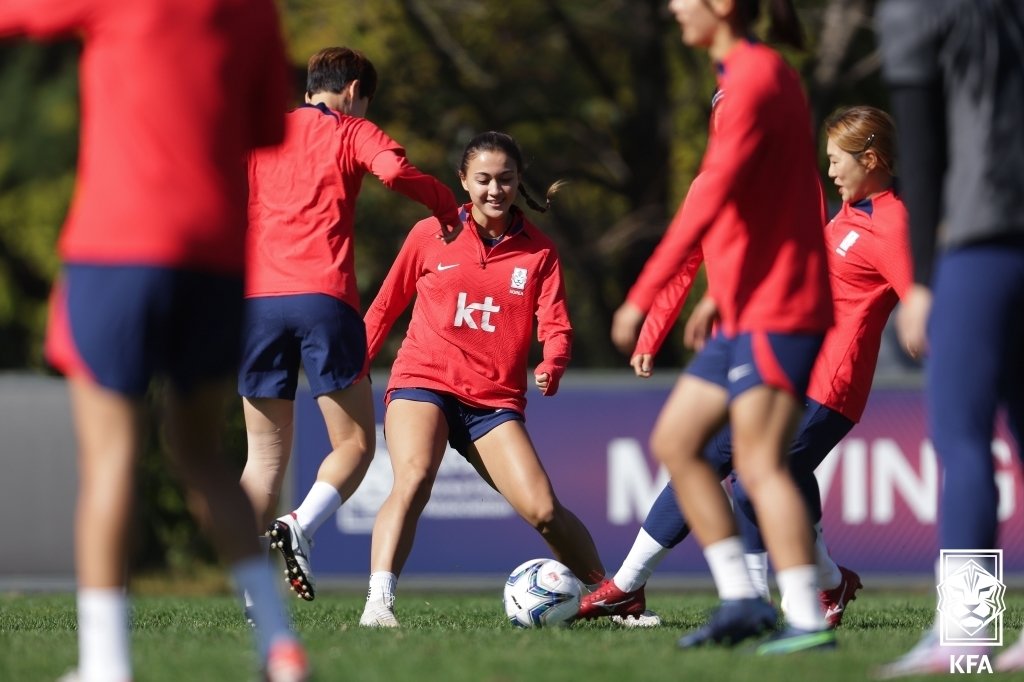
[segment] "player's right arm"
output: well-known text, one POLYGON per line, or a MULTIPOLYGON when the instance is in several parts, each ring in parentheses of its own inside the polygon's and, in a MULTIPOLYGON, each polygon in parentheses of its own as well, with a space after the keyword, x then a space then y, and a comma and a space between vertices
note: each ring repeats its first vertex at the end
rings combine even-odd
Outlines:
POLYGON ((458 205, 451 189, 434 177, 421 171, 408 160, 405 149, 370 121, 362 119, 358 133, 360 139, 355 148, 358 163, 374 175, 387 187, 427 207, 442 224, 451 227, 459 225, 458 205))
POLYGON ((684 264, 683 269, 672 278, 658 294, 652 303, 639 334, 633 354, 647 354, 653 356, 657 354, 678 318, 693 284, 697 272, 703 260, 703 251, 698 248, 690 256, 684 264))
POLYGON ((432 218, 417 224, 410 232, 406 239, 380 289, 364 315, 364 322, 366 329, 368 363, 371 363, 379 352, 393 324, 409 304, 415 294, 417 280, 424 269, 425 247, 424 238, 434 238, 440 227, 432 218))

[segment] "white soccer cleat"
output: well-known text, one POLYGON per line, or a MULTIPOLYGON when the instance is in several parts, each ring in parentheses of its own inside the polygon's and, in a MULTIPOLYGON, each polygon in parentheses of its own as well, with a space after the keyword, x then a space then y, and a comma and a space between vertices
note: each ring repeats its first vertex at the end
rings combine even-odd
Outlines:
POLYGON ((888 679, 907 676, 950 673, 951 659, 963 655, 974 655, 989 654, 991 649, 984 646, 942 646, 938 632, 934 628, 929 630, 915 646, 901 658, 876 670, 874 675, 875 679, 888 679))
POLYGON ((359 622, 359 626, 375 628, 399 628, 399 623, 394 613, 393 606, 393 598, 389 600, 368 600, 364 606, 364 610, 359 622))
POLYGON ((648 610, 644 610, 641 614, 624 616, 616 615, 611 616, 611 621, 620 626, 628 628, 650 628, 659 627, 662 622, 661 617, 655 612, 648 610))
POLYGON ((307 601, 312 601, 315 596, 315 583, 310 566, 309 558, 312 541, 304 534, 293 513, 277 518, 264 534, 271 539, 270 548, 280 552, 286 564, 285 576, 290 588, 294 590, 299 597, 307 601))

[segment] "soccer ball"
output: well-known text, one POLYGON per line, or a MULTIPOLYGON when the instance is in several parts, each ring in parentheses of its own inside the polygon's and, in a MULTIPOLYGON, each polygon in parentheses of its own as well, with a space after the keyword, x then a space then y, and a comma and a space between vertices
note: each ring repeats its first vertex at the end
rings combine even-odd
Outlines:
POLYGON ((541 558, 527 561, 514 569, 507 579, 504 589, 504 603, 506 615, 513 626, 527 628, 565 625, 578 614, 582 590, 580 582, 566 566, 555 560, 541 558))

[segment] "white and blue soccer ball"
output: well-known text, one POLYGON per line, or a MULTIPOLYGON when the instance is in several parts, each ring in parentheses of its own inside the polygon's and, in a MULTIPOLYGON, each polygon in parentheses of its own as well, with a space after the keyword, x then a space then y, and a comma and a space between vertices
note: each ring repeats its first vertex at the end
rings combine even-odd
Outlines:
POLYGON ((511 624, 523 628, 549 627, 567 624, 578 614, 582 592, 582 584, 567 567, 556 560, 540 558, 527 561, 514 569, 507 579, 504 589, 504 605, 506 614, 511 624))

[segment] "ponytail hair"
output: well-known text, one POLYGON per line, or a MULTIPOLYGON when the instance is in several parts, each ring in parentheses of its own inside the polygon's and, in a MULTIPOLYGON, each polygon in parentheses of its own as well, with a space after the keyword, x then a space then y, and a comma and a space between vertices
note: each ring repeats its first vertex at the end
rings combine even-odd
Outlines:
MULTIPOLYGON (((458 170, 459 176, 464 178, 470 161, 481 152, 490 151, 500 151, 515 162, 516 168, 521 178, 525 167, 522 152, 514 138, 506 133, 491 131, 476 135, 465 147, 458 170)), ((567 183, 560 180, 553 183, 545 193, 545 203, 541 204, 531 197, 520 180, 517 190, 531 209, 544 213, 550 208, 553 196, 567 183)))
POLYGON ((518 193, 523 197, 529 207, 539 212, 543 213, 549 210, 554 196, 568 181, 558 180, 550 185, 545 194, 545 202, 542 206, 529 195, 524 185, 520 182, 518 189, 518 193))

